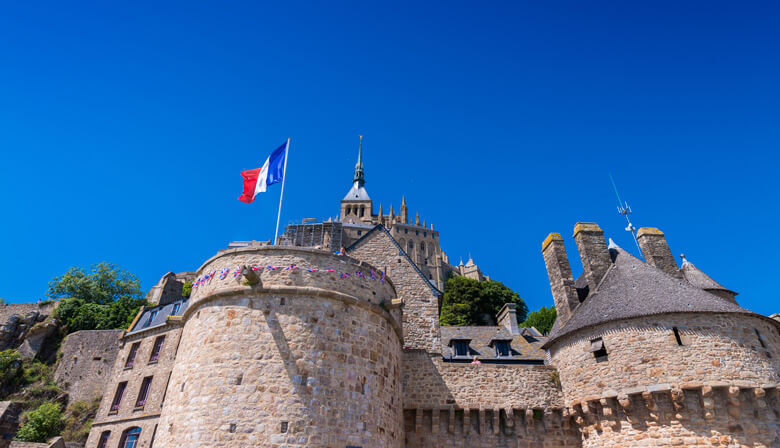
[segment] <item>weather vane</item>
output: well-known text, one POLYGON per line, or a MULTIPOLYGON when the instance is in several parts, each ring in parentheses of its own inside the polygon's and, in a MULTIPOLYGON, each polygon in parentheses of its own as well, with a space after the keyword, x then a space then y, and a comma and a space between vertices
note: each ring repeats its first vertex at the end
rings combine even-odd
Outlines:
POLYGON ((636 245, 639 250, 640 254, 642 253, 637 238, 636 233, 636 229, 631 222, 629 216, 633 212, 627 202, 623 201, 619 195, 616 185, 611 173, 609 175, 614 190, 617 197, 618 203, 617 209, 618 213, 626 218, 627 226, 625 229, 626 231, 630 232, 636 245))

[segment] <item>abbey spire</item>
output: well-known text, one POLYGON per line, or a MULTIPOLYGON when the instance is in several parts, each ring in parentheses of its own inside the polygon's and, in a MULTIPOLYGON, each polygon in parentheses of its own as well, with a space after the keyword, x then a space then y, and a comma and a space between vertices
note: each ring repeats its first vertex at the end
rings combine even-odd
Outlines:
POLYGON ((362 159, 362 140, 364 136, 360 135, 359 151, 358 158, 357 162, 355 166, 355 172, 354 177, 352 181, 358 183, 358 187, 362 187, 365 183, 364 174, 364 169, 362 159))

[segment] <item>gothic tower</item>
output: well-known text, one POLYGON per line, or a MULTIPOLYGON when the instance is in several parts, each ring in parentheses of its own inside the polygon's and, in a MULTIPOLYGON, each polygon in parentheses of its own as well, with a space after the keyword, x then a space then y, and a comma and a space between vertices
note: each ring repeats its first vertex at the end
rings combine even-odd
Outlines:
POLYGON ((362 136, 360 136, 359 152, 353 179, 353 185, 347 194, 341 201, 341 206, 340 219, 342 222, 355 223, 366 223, 370 224, 372 219, 372 202, 364 186, 365 182, 362 158, 362 136))

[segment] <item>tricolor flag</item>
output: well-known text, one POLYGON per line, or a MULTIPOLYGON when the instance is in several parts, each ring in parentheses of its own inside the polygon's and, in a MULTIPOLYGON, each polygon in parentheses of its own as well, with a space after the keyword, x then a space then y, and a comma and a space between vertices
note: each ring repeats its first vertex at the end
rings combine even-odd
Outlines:
POLYGON ((243 193, 238 199, 243 202, 250 203, 254 200, 256 195, 265 191, 268 186, 283 181, 286 161, 287 151, 289 147, 289 138, 288 141, 272 152, 261 168, 249 170, 241 172, 243 179, 243 193))

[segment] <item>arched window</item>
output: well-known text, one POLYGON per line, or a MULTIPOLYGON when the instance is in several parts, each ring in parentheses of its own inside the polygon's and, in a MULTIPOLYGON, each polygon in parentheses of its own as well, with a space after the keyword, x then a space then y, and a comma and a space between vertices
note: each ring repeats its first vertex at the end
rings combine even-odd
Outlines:
POLYGON ((141 432, 141 427, 131 427, 123 432, 118 448, 137 448, 141 432))
POLYGON ((349 206, 346 207, 345 215, 350 215, 351 209, 351 207, 349 206))
POLYGON ((98 442, 97 448, 106 448, 107 446, 108 440, 110 436, 110 431, 103 431, 100 436, 100 438, 98 442))
POLYGON ((359 216, 362 217, 364 216, 365 207, 363 206, 360 207, 360 212, 359 216))

